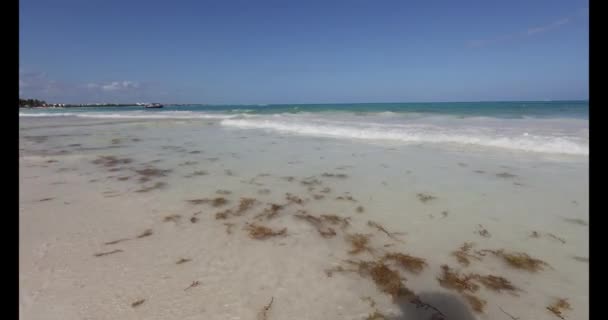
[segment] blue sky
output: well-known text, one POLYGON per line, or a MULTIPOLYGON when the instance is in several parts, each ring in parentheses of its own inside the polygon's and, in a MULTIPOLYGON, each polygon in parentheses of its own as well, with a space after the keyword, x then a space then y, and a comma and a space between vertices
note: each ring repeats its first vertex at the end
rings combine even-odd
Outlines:
POLYGON ((561 0, 509 1, 358 1, 192 1, 42 0, 20 0, 20 97, 70 103, 157 101, 167 103, 215 103, 219 104, 379 102, 588 99, 588 1, 561 0))

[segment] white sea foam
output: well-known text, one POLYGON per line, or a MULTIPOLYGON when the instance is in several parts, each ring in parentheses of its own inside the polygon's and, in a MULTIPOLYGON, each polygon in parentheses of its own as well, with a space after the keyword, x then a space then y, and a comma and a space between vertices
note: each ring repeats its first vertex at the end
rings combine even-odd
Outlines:
POLYGON ((501 148, 507 150, 557 154, 580 155, 585 156, 589 155, 588 130, 588 121, 579 119, 538 119, 534 118, 518 119, 506 119, 487 117, 475 117, 461 118, 448 115, 404 116, 400 114, 389 112, 374 113, 363 116, 346 112, 318 114, 306 112, 294 114, 290 113, 263 115, 244 113, 224 113, 181 111, 163 111, 157 112, 135 111, 112 112, 21 112, 20 117, 66 117, 112 119, 196 119, 219 120, 222 125, 242 129, 262 129, 299 135, 373 141, 386 141, 411 144, 454 144, 466 146, 501 148))
POLYGON ((521 151, 576 155, 589 155, 588 138, 584 136, 584 129, 580 131, 583 135, 574 134, 572 130, 567 133, 551 127, 533 128, 531 123, 522 124, 516 120, 511 120, 510 127, 502 126, 464 126, 456 120, 451 121, 457 124, 443 125, 416 122, 396 124, 385 124, 377 122, 347 122, 322 119, 305 119, 272 117, 274 118, 223 119, 221 125, 245 129, 263 129, 292 134, 347 139, 388 141, 421 144, 429 143, 440 144, 444 143, 466 145, 481 147, 490 147, 521 151))

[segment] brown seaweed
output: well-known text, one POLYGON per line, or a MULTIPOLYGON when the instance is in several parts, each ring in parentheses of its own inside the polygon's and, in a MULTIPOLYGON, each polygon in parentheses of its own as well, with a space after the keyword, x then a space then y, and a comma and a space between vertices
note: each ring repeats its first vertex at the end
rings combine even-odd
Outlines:
POLYGON ((481 299, 474 295, 467 293, 463 293, 462 295, 467 301, 473 310, 478 313, 482 313, 484 310, 485 306, 487 303, 485 300, 481 299))
POLYGON ((238 209, 236 210, 236 214, 238 215, 242 215, 244 212, 248 210, 256 204, 256 199, 252 198, 248 198, 242 197, 240 200, 238 209))
POLYGON ((261 320, 266 320, 268 319, 268 315, 267 315, 271 307, 274 300, 274 297, 272 297, 271 300, 268 305, 264 306, 260 313, 259 312, 258 319, 261 320))
POLYGON ((205 204, 209 203, 214 207, 219 207, 224 205, 230 202, 226 199, 222 197, 215 197, 217 198, 210 199, 206 198, 198 199, 185 200, 192 204, 196 205, 201 204, 205 204))
POLYGON ((215 218, 217 220, 224 220, 228 218, 228 216, 233 214, 233 211, 229 209, 219 212, 216 213, 215 218))
POLYGON ((473 247, 473 243, 470 243, 466 242, 458 249, 460 250, 452 252, 452 255, 456 257, 457 261, 461 264, 467 267, 470 263, 470 259, 478 260, 482 260, 479 256, 471 254, 470 251, 473 247))
POLYGON ((479 228, 476 233, 477 233, 483 237, 484 237, 488 238, 492 236, 491 235, 480 223, 478 226, 479 228))
POLYGON ((170 215, 163 218, 163 222, 178 222, 180 220, 181 216, 182 215, 174 214, 172 215, 170 215))
POLYGON ((324 173, 320 176, 324 177, 337 178, 343 179, 346 178, 348 178, 348 175, 339 173, 339 174, 328 173, 324 173))
POLYGON ((301 198, 290 193, 286 193, 285 195, 286 199, 287 200, 289 204, 295 203, 296 204, 302 205, 303 204, 303 200, 301 198))
POLYGON ((588 222, 587 222, 584 220, 576 218, 564 218, 564 221, 571 223, 576 224, 583 226, 588 226, 588 222))
POLYGON ((381 313, 377 310, 375 310, 373 314, 369 314, 365 319, 366 320, 388 320, 389 318, 385 315, 381 313))
POLYGON ((394 232, 392 233, 386 230, 384 227, 377 223, 373 221, 369 220, 367 224, 367 225, 376 229, 384 233, 390 238, 396 241, 403 242, 405 242, 395 236, 396 234, 403 235, 403 233, 394 232))
POLYGON ((320 218, 309 214, 304 213, 300 213, 293 216, 296 218, 301 219, 306 221, 313 225, 321 236, 325 238, 330 238, 336 235, 336 233, 334 229, 325 225, 323 219, 320 218))
POLYGON ((190 178, 196 176, 201 176, 208 175, 208 172, 204 170, 197 170, 190 174, 183 177, 190 178))
POLYGON ((236 224, 232 223, 224 223, 224 224, 226 227, 226 233, 228 234, 232 234, 232 227, 236 224))
POLYGON ((483 250, 483 252, 488 252, 500 257, 510 266, 514 268, 519 269, 525 270, 531 272, 536 272, 544 269, 544 267, 549 267, 548 263, 538 259, 530 257, 528 254, 520 252, 506 252, 502 249, 498 250, 483 250))
POLYGON ((147 192, 158 189, 162 189, 162 188, 166 187, 167 184, 164 182, 156 182, 155 184, 149 187, 142 188, 135 191, 135 192, 142 193, 147 192))
POLYGON ((188 287, 184 289, 184 291, 188 290, 194 287, 196 287, 200 285, 200 282, 198 281, 193 281, 193 283, 188 286, 188 287))
POLYGON ((260 225, 253 223, 250 224, 247 224, 246 228, 249 232, 249 236, 253 239, 259 240, 263 240, 267 239, 271 237, 282 236, 286 236, 287 227, 279 230, 274 230, 268 227, 260 225))
POLYGON ((567 299, 559 298, 554 303, 547 307, 545 308, 548 310, 556 316, 562 319, 565 319, 563 313, 566 310, 571 310, 571 307, 567 299))
POLYGON ((408 271, 415 273, 419 273, 428 265, 424 259, 406 254, 398 253, 386 253, 382 260, 383 261, 390 260, 395 262, 399 266, 408 271))
POLYGON ((418 193, 417 196, 419 200, 423 203, 437 199, 437 197, 427 193, 418 193))
POLYGON ((352 248, 348 253, 354 255, 359 253, 365 251, 373 252, 373 249, 368 246, 369 245, 370 235, 361 234, 355 233, 357 234, 349 234, 346 236, 346 240, 351 244, 352 248))
POLYGON ((181 259, 177 261, 176 264, 181 264, 191 261, 191 259, 187 258, 179 258, 181 259))
POLYGON ((131 306, 133 307, 137 307, 145 302, 145 299, 142 299, 138 300, 132 303, 131 306))
POLYGON ((518 176, 515 175, 507 172, 504 172, 496 174, 497 177, 502 178, 514 178, 518 176))
POLYGON ((474 282, 475 276, 470 274, 468 275, 462 275, 452 269, 446 265, 441 265, 442 272, 441 276, 437 279, 440 285, 445 288, 449 289, 453 289, 461 293, 466 291, 471 292, 475 292, 479 289, 479 285, 474 282))
POLYGON ((392 296, 393 300, 399 297, 415 297, 415 294, 410 289, 405 286, 399 273, 391 269, 380 261, 355 261, 347 260, 348 263, 357 266, 357 272, 362 276, 371 278, 374 282, 379 290, 392 296))
POLYGON ((133 160, 129 158, 118 158, 114 156, 99 156, 97 159, 92 161, 92 163, 97 165, 101 165, 105 167, 113 167, 119 165, 129 164, 133 162, 133 160))
POLYGON ((145 230, 142 234, 141 234, 136 237, 138 238, 143 238, 149 236, 153 234, 153 231, 150 229, 145 230))
POLYGON ((98 253, 94 254, 95 257, 99 257, 108 255, 116 253, 122 252, 124 251, 120 249, 116 249, 116 250, 105 252, 98 253))
POLYGON ((483 275, 474 275, 474 279, 478 281, 482 284, 488 289, 499 292, 503 291, 509 291, 513 293, 520 290, 514 286, 510 281, 501 276, 489 275, 481 276, 483 275))
POLYGON ((127 238, 124 238, 116 240, 113 241, 105 242, 104 245, 111 245, 126 241, 131 240, 132 239, 127 238))

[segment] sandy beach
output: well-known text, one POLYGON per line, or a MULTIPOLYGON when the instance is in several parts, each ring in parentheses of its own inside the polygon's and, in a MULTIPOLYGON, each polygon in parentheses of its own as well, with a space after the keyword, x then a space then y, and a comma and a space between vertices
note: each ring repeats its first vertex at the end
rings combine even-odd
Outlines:
POLYGON ((446 319, 585 319, 589 318, 588 227, 588 157, 466 148, 349 140, 287 134, 222 125, 219 119, 108 119, 57 117, 20 117, 19 216, 20 319, 429 319, 442 313, 446 319))

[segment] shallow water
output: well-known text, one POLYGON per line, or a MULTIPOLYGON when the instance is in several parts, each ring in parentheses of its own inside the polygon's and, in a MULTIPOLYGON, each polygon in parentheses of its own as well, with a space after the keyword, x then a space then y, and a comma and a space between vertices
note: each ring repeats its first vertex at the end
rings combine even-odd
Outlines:
MULTIPOLYGON (((480 320, 506 318, 503 310, 522 319, 552 319, 556 317, 545 309, 557 298, 567 298, 573 310, 565 311, 566 318, 588 319, 588 263, 573 257, 588 258, 588 157, 583 154, 531 152, 457 144, 408 144, 393 140, 345 139, 322 135, 289 135, 289 130, 249 129, 227 124, 238 119, 188 119, 37 117, 20 117, 20 311, 22 319, 136 319, 201 319, 253 319, 272 300, 267 319, 364 319, 376 310, 396 320, 411 311, 379 290, 371 279, 353 272, 327 275, 326 270, 345 264, 344 259, 371 261, 387 252, 407 253, 425 259, 428 266, 418 274, 390 266, 401 274, 410 290, 448 309, 443 293, 459 302, 460 293, 440 286, 437 280, 445 263, 458 271, 503 276, 521 290, 515 295, 494 292, 483 287, 472 293, 486 302, 483 313, 471 313, 480 320), (466 242, 474 242, 474 248, 524 252, 549 264, 549 268, 535 273, 511 268, 497 257, 487 256, 464 267, 451 254, 466 242), (330 214, 350 218, 348 228, 333 226, 336 236, 324 239, 311 224, 294 216, 304 211, 313 215, 330 214), (258 223, 276 231, 286 227, 286 235, 259 240, 249 238, 246 223, 258 223), (236 208, 241 197, 256 198, 256 205, 242 215, 218 221, 215 213, 236 208), (354 233, 369 234, 371 252, 349 254, 351 247, 344 237, 354 233), (304 200, 286 205, 274 219, 255 218, 271 203, 287 204, 286 192, 304 200), (143 183, 137 171, 146 168, 172 170, 143 183), (230 203, 215 209, 210 203, 192 204, 186 200, 225 197, 230 203), (111 166, 92 163, 104 155, 132 161, 111 166), (371 220, 398 234, 393 238, 367 224, 371 220), (99 257, 93 255, 118 249, 123 251, 99 257), (154 231, 149 237, 136 238, 147 229, 154 231), (163 221, 169 215, 181 215, 176 221, 163 221), (103 243, 121 239, 129 239, 109 246, 103 243), (180 258, 192 259, 184 264, 175 264, 180 258), (375 307, 361 298, 372 297, 375 307), (435 197, 421 202, 421 194, 435 197), (131 304, 141 299, 146 301, 132 308, 131 304), (220 195, 217 190, 230 190, 230 194, 220 195), (200 285, 185 289, 196 280, 200 285), (534 230, 539 236, 529 237, 534 230)), ((553 127, 547 119, 546 133, 553 127)))

